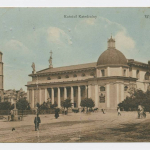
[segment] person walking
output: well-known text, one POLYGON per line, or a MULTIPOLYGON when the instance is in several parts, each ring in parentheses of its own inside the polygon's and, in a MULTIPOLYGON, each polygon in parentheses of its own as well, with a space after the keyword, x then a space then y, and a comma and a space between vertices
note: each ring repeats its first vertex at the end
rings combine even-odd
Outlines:
POLYGON ((55 111, 55 118, 57 119, 59 116, 59 108, 56 108, 55 111))
POLYGON ((37 115, 34 120, 35 127, 35 131, 39 130, 39 125, 41 122, 39 115, 37 113, 37 115))
POLYGON ((101 109, 101 110, 103 113, 104 114, 105 114, 104 109, 101 109))
POLYGON ((118 116, 120 115, 121 117, 120 107, 117 108, 118 116))

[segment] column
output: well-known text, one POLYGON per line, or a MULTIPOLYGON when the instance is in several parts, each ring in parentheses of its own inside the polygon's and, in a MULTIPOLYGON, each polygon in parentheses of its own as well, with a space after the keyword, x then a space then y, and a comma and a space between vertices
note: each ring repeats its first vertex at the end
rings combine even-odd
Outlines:
POLYGON ((78 109, 80 107, 81 99, 81 89, 79 85, 78 87, 78 109))
POLYGON ((42 102, 42 96, 41 89, 39 89, 39 103, 41 106, 42 102))
POLYGON ((88 98, 91 98, 91 85, 88 85, 88 98))
POLYGON ((95 85, 95 107, 99 108, 98 107, 98 85, 95 85))
POLYGON ((111 107, 110 106, 110 91, 109 93, 110 85, 108 84, 106 85, 106 89, 107 101, 107 108, 111 107))
MULTIPOLYGON (((74 90, 72 85, 71 87, 71 103, 73 103, 74 103, 74 90)), ((74 108, 74 104, 73 104, 73 108, 74 108)))
POLYGON ((117 91, 116 93, 117 95, 116 94, 117 100, 117 106, 119 103, 119 84, 116 84, 117 91))
POLYGON ((47 87, 45 90, 45 102, 47 102, 47 87))
POLYGON ((29 99, 29 90, 27 90, 27 101, 30 102, 29 99))
POLYGON ((121 102, 124 101, 124 84, 122 82, 121 87, 121 102))
POLYGON ((60 88, 58 86, 58 108, 62 107, 61 106, 60 101, 60 88))
POLYGON ((32 100, 31 107, 34 108, 34 89, 32 89, 32 100))
POLYGON ((67 98, 67 90, 65 86, 64 88, 64 100, 68 99, 67 98))
POLYGON ((88 94, 87 96, 88 92, 87 93, 88 88, 86 84, 85 87, 85 98, 88 98, 88 94))
POLYGON ((54 104, 54 88, 51 88, 51 94, 52 104, 54 104))

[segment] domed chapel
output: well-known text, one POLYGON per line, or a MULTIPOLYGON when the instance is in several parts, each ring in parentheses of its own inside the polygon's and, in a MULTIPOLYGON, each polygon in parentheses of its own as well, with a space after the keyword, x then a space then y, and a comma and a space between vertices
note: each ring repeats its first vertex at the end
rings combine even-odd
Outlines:
POLYGON ((35 108, 37 103, 41 104, 45 101, 46 102, 51 100, 52 104, 57 103, 58 107, 61 107, 61 101, 62 101, 68 98, 71 99, 72 107, 76 108, 80 108, 80 104, 82 99, 87 98, 91 98, 95 103, 95 107, 102 109, 116 109, 118 104, 124 100, 128 94, 128 90, 131 88, 137 88, 146 91, 149 86, 150 80, 150 61, 148 61, 148 64, 136 61, 132 59, 127 59, 122 52, 116 49, 115 44, 115 39, 111 37, 108 41, 108 47, 99 57, 97 62, 84 64, 61 67, 54 68, 52 64, 52 51, 49 61, 50 64, 48 68, 40 71, 35 72, 35 64, 34 66, 32 74, 29 74, 30 78, 31 76, 33 80, 27 83, 27 88, 28 100, 31 106, 31 108, 35 108))

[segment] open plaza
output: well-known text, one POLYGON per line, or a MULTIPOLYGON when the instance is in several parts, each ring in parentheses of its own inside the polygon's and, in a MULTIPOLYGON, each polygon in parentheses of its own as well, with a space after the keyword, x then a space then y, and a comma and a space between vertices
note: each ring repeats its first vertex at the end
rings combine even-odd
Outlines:
POLYGON ((0 119, 0 141, 3 143, 9 142, 12 143, 46 143, 44 142, 52 143, 59 142, 57 143, 71 142, 69 143, 78 142, 146 142, 150 141, 150 130, 149 132, 150 124, 150 113, 147 113, 147 117, 142 119, 137 119, 137 111, 132 112, 128 112, 122 111, 120 116, 118 116, 117 111, 113 110, 109 110, 104 114, 100 111, 92 113, 69 113, 66 115, 60 114, 60 117, 57 119, 55 119, 54 114, 46 114, 40 115, 41 121, 40 127, 38 131, 35 131, 34 122, 35 115, 30 115, 24 116, 23 121, 8 122, 6 119, 0 119), (15 130, 12 131, 13 127, 15 130))

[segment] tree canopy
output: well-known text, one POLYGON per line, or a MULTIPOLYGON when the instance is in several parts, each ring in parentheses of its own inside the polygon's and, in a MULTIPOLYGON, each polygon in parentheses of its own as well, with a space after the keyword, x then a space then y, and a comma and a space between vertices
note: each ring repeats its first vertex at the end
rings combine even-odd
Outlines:
POLYGON ((72 106, 71 99, 67 99, 63 101, 62 101, 61 105, 63 106, 61 107, 67 108, 67 109, 72 106))
POLYGON ((29 104, 27 100, 23 98, 22 98, 18 100, 16 104, 17 109, 20 110, 29 110, 30 108, 29 104))
POLYGON ((12 106, 11 103, 6 101, 7 102, 0 102, 0 110, 10 110, 12 106))
POLYGON ((144 92, 141 90, 138 89, 136 90, 129 95, 131 96, 126 97, 126 99, 122 102, 118 104, 119 107, 124 109, 126 111, 133 110, 137 110, 138 106, 139 105, 140 105, 144 106, 146 111, 150 111, 150 91, 144 92))
POLYGON ((91 108, 95 106, 94 101, 90 98, 86 98, 82 100, 81 99, 81 103, 80 106, 83 107, 91 108))

